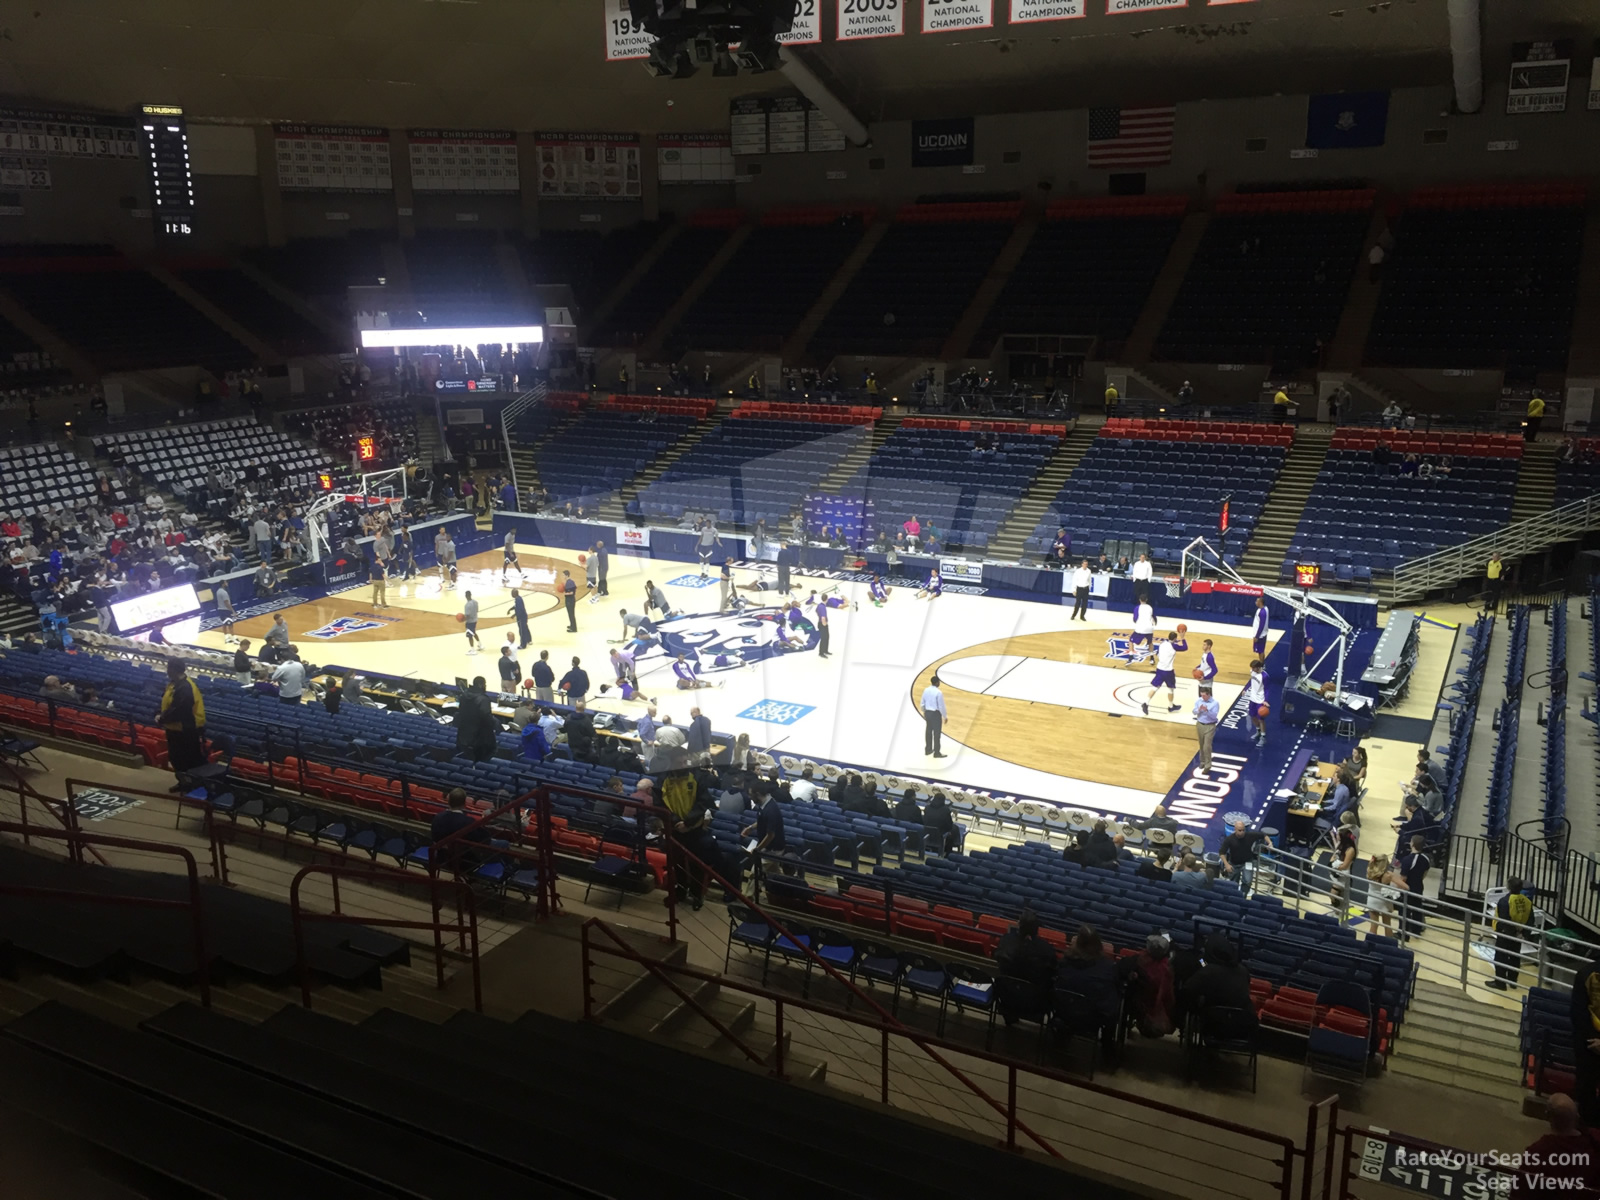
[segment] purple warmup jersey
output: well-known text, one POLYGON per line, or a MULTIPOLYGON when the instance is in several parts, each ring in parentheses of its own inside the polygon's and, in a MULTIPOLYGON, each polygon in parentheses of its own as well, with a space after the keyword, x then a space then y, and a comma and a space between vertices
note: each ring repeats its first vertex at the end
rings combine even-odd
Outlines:
POLYGON ((880 580, 875 579, 871 583, 869 589, 870 595, 875 599, 880 601, 886 599, 887 593, 886 585, 880 580))
POLYGON ((1219 672, 1212 651, 1204 651, 1201 657, 1201 663, 1205 680, 1214 680, 1219 672))
POLYGON ((696 678, 696 672, 693 665, 687 661, 675 661, 673 667, 674 673, 681 681, 693 682, 696 678))

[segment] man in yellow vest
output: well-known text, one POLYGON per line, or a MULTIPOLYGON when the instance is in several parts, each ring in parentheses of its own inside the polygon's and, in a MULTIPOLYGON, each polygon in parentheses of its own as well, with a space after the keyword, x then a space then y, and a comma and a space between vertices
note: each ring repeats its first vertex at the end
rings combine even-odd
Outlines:
POLYGON ((1108 386, 1105 391, 1104 404, 1105 417, 1109 418, 1114 415, 1114 412, 1119 400, 1118 390, 1113 386, 1108 386))
POLYGON ((1533 901, 1522 893, 1523 884, 1520 878, 1512 877, 1507 880, 1508 892, 1496 903, 1495 978, 1485 986, 1499 990, 1508 990, 1517 982, 1524 938, 1524 933, 1532 933, 1533 901))
POLYGON ((1493 613, 1497 611, 1504 580, 1504 565, 1500 555, 1496 552, 1490 556, 1486 568, 1487 585, 1485 596, 1485 612, 1493 613))
POLYGON ((1536 391, 1528 403, 1525 425, 1524 435, 1526 443, 1536 440, 1540 430, 1545 410, 1545 401, 1536 391))

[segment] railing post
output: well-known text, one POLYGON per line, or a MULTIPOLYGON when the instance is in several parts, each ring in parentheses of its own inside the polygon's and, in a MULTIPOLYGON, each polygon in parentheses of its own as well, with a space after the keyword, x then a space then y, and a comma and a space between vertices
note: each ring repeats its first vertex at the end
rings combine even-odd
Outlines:
POLYGON ((1464 909, 1462 917, 1463 933, 1460 970, 1461 985, 1464 991, 1469 987, 1469 966, 1471 955, 1471 929, 1472 925, 1471 912, 1464 909))
POLYGON ((785 1048, 784 1043, 784 1002, 780 999, 775 1002, 775 1039, 773 1075, 780 1079, 785 1078, 784 1069, 785 1048))
POLYGON ((881 1070, 880 1099, 885 1106, 889 1106, 889 1071, 890 1051, 889 1030, 886 1026, 882 1031, 881 1038, 881 1070))
POLYGON ((1007 1106, 1006 1111, 1007 1119, 1006 1148, 1013 1151, 1017 1150, 1016 1141, 1017 1107, 1017 1071, 1015 1063, 1008 1064, 1007 1106))
POLYGON ((1308 1104, 1306 1135, 1302 1168, 1301 1191, 1301 1200, 1311 1200, 1311 1180, 1315 1165, 1318 1133, 1318 1108, 1316 1103, 1308 1104))
POLYGON ((580 928, 580 939, 582 963, 583 1014, 586 1021, 594 1020, 592 963, 590 941, 590 925, 586 923, 580 928))

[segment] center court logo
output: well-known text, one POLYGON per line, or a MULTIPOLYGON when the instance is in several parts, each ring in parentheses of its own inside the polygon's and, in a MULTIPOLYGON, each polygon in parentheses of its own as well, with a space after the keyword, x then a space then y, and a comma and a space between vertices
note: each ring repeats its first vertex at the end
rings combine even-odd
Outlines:
POLYGON ((322 627, 308 632, 305 636, 323 640, 330 640, 346 634, 369 631, 384 628, 388 622, 357 616, 347 616, 338 618, 322 627))
POLYGON ((1149 650, 1144 645, 1135 646, 1129 637, 1124 635, 1112 635, 1107 638, 1108 650, 1104 658, 1131 664, 1142 662, 1149 657, 1149 650))
POLYGON ((719 581, 716 576, 684 575, 667 581, 669 586, 692 588, 709 588, 719 581))
POLYGON ((658 626, 661 648, 669 658, 682 654, 704 671, 732 670, 785 654, 815 649, 820 640, 820 631, 808 624, 799 628, 789 628, 785 623, 786 611, 776 608, 745 609, 737 615, 709 614, 671 619, 658 626))

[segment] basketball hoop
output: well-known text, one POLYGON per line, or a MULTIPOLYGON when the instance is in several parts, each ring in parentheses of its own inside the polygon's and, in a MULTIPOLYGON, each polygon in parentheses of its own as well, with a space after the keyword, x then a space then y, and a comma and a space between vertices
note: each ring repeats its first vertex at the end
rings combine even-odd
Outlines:
POLYGON ((1181 596, 1183 589, 1183 581, 1181 576, 1173 576, 1169 575, 1164 577, 1164 581, 1166 594, 1169 598, 1175 598, 1181 596))

